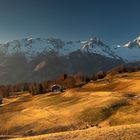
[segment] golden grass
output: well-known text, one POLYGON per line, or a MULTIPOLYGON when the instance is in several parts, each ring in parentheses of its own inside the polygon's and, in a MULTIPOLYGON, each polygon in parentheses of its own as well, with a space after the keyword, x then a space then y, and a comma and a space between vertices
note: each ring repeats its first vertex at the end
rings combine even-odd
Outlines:
POLYGON ((36 136, 32 137, 12 139, 10 140, 139 140, 140 138, 140 124, 135 124, 137 125, 131 125, 117 126, 113 127, 99 128, 92 128, 84 130, 80 130, 64 132, 57 133, 45 135, 36 136))
POLYGON ((140 123, 140 88, 139 89, 140 83, 140 71, 135 73, 127 74, 127 76, 121 75, 117 75, 111 83, 109 83, 105 80, 98 81, 86 84, 82 87, 69 90, 61 94, 47 94, 32 96, 28 93, 5 99, 4 106, 0 106, 0 121, 1 119, 0 135, 22 135, 20 136, 36 135, 67 131, 88 128, 97 125, 101 127, 114 126, 120 125, 135 124, 140 123))

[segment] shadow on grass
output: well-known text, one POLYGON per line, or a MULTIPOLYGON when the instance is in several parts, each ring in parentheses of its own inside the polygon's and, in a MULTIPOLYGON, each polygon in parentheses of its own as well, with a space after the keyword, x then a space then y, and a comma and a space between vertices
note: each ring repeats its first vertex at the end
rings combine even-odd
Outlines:
POLYGON ((124 106, 130 105, 129 104, 126 99, 122 99, 122 100, 116 102, 111 104, 112 105, 100 107, 94 107, 85 109, 83 112, 82 111, 79 117, 79 119, 91 125, 97 125, 101 122, 107 119, 114 113, 119 109, 124 106))
POLYGON ((126 89, 132 85, 134 84, 128 83, 130 84, 126 83, 122 83, 118 82, 107 83, 107 82, 104 84, 100 84, 100 82, 98 87, 94 87, 94 83, 93 82, 93 87, 86 87, 88 88, 84 87, 80 89, 79 90, 79 91, 86 92, 90 92, 105 91, 109 92, 112 91, 110 92, 122 90, 126 89))

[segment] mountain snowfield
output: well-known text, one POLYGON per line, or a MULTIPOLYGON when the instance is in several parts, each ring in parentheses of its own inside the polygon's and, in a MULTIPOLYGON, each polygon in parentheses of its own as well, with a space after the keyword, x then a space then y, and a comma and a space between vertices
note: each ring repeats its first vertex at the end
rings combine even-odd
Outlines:
POLYGON ((120 45, 112 46, 107 45, 100 40, 99 38, 94 37, 84 41, 68 41, 66 42, 60 39, 54 38, 38 38, 32 39, 34 38, 28 38, 19 40, 15 40, 7 43, 5 44, 0 44, 0 53, 9 54, 18 53, 20 52, 24 54, 29 59, 39 54, 44 54, 52 51, 57 53, 61 56, 64 55, 64 56, 76 51, 79 50, 84 53, 85 52, 99 54, 103 56, 112 58, 117 59, 122 59, 127 62, 138 61, 140 60, 140 37, 136 38, 134 41, 130 41, 126 44, 121 46, 120 45))

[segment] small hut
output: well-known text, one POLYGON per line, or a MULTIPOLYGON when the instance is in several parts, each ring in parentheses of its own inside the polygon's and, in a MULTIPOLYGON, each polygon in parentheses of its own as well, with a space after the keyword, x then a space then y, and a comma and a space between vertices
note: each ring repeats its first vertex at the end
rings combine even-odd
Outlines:
POLYGON ((52 93, 53 92, 55 92, 59 93, 63 91, 62 86, 58 85, 53 85, 51 88, 52 93))

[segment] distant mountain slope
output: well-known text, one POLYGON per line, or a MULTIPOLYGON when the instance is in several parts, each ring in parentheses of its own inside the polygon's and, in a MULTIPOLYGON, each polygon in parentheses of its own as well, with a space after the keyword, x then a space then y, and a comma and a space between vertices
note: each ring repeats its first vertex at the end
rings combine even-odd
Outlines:
POLYGON ((97 72, 101 70, 107 70, 119 64, 123 63, 123 60, 110 49, 110 47, 97 38, 94 37, 86 41, 70 41, 66 42, 60 39, 54 38, 50 38, 46 39, 42 38, 31 39, 33 38, 12 41, 5 44, 0 44, 0 84, 6 84, 20 82, 30 82, 56 78, 65 73, 70 74, 74 74, 80 72, 84 74, 92 74, 97 72))
POLYGON ((0 84, 6 84, 18 82, 33 81, 39 81, 49 79, 53 79, 65 73, 70 74, 74 74, 80 72, 84 74, 92 74, 97 72, 101 70, 108 70, 117 65, 127 62, 131 62, 140 61, 140 37, 136 38, 135 40, 123 45, 110 46, 105 43, 95 36, 87 40, 75 41, 64 41, 60 39, 56 38, 28 38, 19 40, 15 40, 4 44, 0 44, 0 84))

